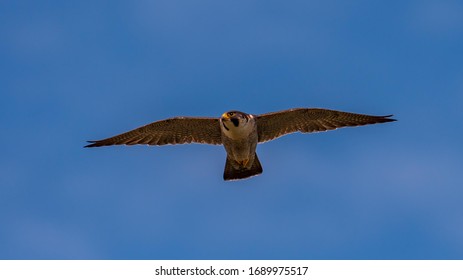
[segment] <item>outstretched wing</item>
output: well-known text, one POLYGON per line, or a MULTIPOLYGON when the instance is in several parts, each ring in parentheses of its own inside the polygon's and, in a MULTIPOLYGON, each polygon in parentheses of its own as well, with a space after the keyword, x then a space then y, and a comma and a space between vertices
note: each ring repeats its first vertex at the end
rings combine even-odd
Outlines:
POLYGON ((157 145, 175 144, 196 143, 213 144, 215 145, 222 144, 219 119, 215 118, 201 118, 179 117, 158 121, 118 135, 106 139, 95 141, 88 141, 90 144, 84 147, 96 147, 112 145, 134 145, 138 144, 157 145))
POLYGON ((297 132, 307 133, 330 130, 348 126, 358 126, 370 124, 390 122, 396 120, 389 118, 393 115, 381 116, 375 116, 352 113, 324 109, 310 108, 296 108, 283 111, 270 113, 256 116, 258 135, 258 142, 264 142, 269 141, 287 134, 297 132))

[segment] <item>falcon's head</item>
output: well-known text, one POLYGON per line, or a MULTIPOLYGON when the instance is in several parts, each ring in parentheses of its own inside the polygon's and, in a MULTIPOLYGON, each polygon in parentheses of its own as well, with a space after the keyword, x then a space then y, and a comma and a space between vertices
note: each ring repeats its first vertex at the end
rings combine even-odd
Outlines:
POLYGON ((230 112, 225 112, 221 117, 221 121, 227 124, 231 124, 235 127, 240 127, 245 125, 249 120, 249 115, 245 113, 237 111, 228 111, 230 112))
POLYGON ((220 119, 222 131, 229 137, 234 138, 247 135, 251 132, 254 126, 255 122, 250 120, 253 120, 253 116, 239 111, 230 111, 223 114, 220 119))

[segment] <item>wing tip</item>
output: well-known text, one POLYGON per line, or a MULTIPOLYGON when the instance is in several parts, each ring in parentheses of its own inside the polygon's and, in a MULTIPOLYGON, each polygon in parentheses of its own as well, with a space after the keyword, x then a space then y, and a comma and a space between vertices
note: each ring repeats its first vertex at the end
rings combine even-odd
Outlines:
POLYGON ((380 116, 380 118, 381 118, 383 122, 393 122, 398 121, 398 120, 394 118, 390 118, 394 116, 394 115, 391 114, 391 115, 380 116))
POLYGON ((89 144, 83 147, 86 148, 96 147, 100 146, 96 143, 99 141, 86 141, 91 144, 89 144))

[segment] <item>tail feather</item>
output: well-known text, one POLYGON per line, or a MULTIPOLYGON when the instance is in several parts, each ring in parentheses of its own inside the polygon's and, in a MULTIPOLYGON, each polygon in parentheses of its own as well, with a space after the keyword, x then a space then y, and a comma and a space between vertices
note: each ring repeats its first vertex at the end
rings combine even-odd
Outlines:
POLYGON ((261 164, 256 153, 253 163, 252 167, 249 169, 244 168, 236 169, 233 166, 227 156, 223 177, 225 181, 232 180, 236 180, 243 179, 261 174, 263 171, 261 164))

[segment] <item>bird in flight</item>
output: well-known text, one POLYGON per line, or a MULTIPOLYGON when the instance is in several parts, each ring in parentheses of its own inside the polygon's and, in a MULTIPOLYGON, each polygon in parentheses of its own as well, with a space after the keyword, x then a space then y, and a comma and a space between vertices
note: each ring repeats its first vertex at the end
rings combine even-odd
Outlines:
POLYGON ((332 130, 343 127, 350 127, 397 121, 391 115, 381 116, 375 116, 315 108, 296 108, 287 110, 259 115, 248 114, 238 111, 225 112, 220 118, 202 117, 175 117, 155 122, 109 138, 95 141, 87 141, 91 144, 84 147, 97 147, 115 145, 135 145, 140 144, 157 145, 197 143, 217 145, 224 145, 227 155, 223 177, 225 181, 242 179, 261 174, 263 169, 256 153, 257 144, 269 141, 294 132, 308 133, 332 130))

